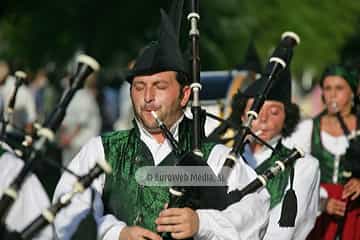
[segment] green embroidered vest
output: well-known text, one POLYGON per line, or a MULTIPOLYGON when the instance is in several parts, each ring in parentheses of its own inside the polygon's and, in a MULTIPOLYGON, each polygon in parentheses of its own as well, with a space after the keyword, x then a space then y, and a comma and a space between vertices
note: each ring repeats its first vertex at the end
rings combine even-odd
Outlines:
MULTIPOLYGON (((270 194, 270 208, 276 207, 275 206, 279 203, 280 203, 285 193, 285 191, 289 181, 290 172, 290 168, 286 168, 286 170, 275 177, 268 181, 266 187, 270 194)), ((258 174, 261 174, 266 170, 273 166, 275 162, 287 156, 291 153, 291 150, 282 145, 280 140, 279 142, 276 146, 275 150, 271 156, 266 160, 259 165, 255 170, 258 174)))
POLYGON ((335 177, 338 179, 338 183, 345 184, 346 180, 342 173, 343 173, 344 169, 343 164, 343 155, 340 159, 338 167, 334 166, 336 156, 328 151, 323 145, 321 139, 321 127, 320 129, 321 118, 321 114, 313 119, 313 127, 311 141, 311 154, 319 160, 319 164, 321 175, 319 180, 323 183, 334 183, 333 178, 334 172, 338 172, 335 177))
MULTIPOLYGON (((155 231, 155 220, 163 209, 165 203, 169 202, 169 196, 168 187, 140 186, 135 179, 135 173, 138 168, 145 166, 154 166, 154 162, 150 151, 145 144, 140 139, 139 129, 136 127, 127 131, 119 131, 108 134, 102 136, 102 141, 105 153, 105 157, 112 167, 113 171, 111 175, 106 177, 103 197, 105 208, 105 214, 110 213, 130 225, 138 225, 153 231, 155 231)), ((190 120, 184 118, 179 127, 179 146, 186 151, 191 151, 192 147, 192 140, 191 131, 192 125, 190 120)), ((174 166, 174 159, 171 152, 158 166, 174 166)), ((205 143, 201 149, 204 155, 204 159, 207 159, 210 152, 214 145, 213 143, 205 143)))

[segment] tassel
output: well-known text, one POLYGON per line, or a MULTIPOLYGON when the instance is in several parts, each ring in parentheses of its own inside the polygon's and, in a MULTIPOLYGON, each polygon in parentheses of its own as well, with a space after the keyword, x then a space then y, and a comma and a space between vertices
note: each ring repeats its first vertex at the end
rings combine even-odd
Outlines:
POLYGON ((280 227, 294 227, 297 213, 297 198, 294 190, 293 189, 294 172, 294 168, 292 166, 290 169, 290 189, 288 190, 287 191, 283 200, 283 203, 281 212, 281 216, 279 222, 278 222, 280 227))

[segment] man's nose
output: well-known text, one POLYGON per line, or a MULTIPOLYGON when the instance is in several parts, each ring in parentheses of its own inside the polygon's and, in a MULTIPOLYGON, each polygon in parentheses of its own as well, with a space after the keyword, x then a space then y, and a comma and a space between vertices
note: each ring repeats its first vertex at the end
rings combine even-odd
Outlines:
POLYGON ((331 100, 332 100, 336 99, 337 93, 335 89, 332 89, 330 92, 330 96, 331 100))
POLYGON ((266 117, 264 114, 259 114, 257 119, 254 120, 252 124, 252 127, 256 128, 260 127, 260 125, 265 123, 267 118, 266 117))
POLYGON ((267 118, 268 118, 267 113, 266 111, 260 111, 259 116, 258 118, 259 122, 266 122, 267 118))
POLYGON ((149 88, 145 88, 144 99, 145 102, 150 102, 154 100, 154 91, 151 87, 149 88))

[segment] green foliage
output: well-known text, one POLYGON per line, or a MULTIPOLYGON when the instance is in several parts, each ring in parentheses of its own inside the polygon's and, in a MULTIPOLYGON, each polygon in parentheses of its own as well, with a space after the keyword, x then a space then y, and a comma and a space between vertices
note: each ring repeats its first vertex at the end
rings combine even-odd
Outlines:
POLYGON ((147 39, 158 23, 159 15, 160 1, 144 1, 141 7, 134 1, 90 0, 70 0, 54 1, 40 0, 36 2, 30 1, 14 2, 8 8, 5 15, 0 19, 0 39, 1 43, 0 52, 1 56, 10 57, 16 61, 33 68, 38 67, 51 60, 55 61, 61 65, 67 63, 78 49, 98 58, 102 65, 108 65, 119 60, 123 64, 137 54, 137 50, 142 46, 147 39), (143 9, 153 9, 147 12, 143 9))
MULTIPOLYGON (((125 0, 120 1, 110 0, 68 0, 56 1, 40 0, 36 1, 24 0, 8 2, 0 17, 0 57, 8 57, 34 69, 51 60, 57 62, 60 66, 67 63, 71 58, 76 50, 82 50, 96 57, 104 66, 125 68, 128 61, 135 57, 139 49, 150 40, 156 38, 157 27, 159 22, 159 7, 168 8, 170 1, 160 0, 135 1, 125 0)), ((359 34, 360 1, 346 0, 294 0, 290 1, 282 0, 256 0, 248 1, 240 0, 200 1, 200 47, 202 69, 228 69, 243 61, 243 57, 250 39, 254 39, 257 48, 264 63, 274 47, 278 44, 282 32, 290 30, 298 33, 301 38, 301 45, 296 48, 292 66, 293 70, 298 73, 309 67, 319 71, 328 63, 339 62, 342 48, 347 44, 347 51, 351 51, 351 44, 349 49, 349 39, 359 34)), ((187 42, 188 24, 184 24, 183 42, 187 42)))
MULTIPOLYGON (((226 0, 222 1, 204 1, 204 9, 202 15, 211 14, 213 23, 207 22, 203 25, 209 24, 203 34, 206 35, 210 32, 219 32, 210 44, 209 49, 218 49, 225 57, 221 58, 217 58, 217 65, 227 68, 232 66, 241 60, 250 38, 254 38, 258 50, 264 62, 277 44, 283 31, 293 31, 298 33, 301 38, 301 44, 296 48, 292 66, 294 71, 299 72, 306 68, 310 67, 319 71, 328 63, 339 61, 342 48, 350 37, 355 34, 359 34, 360 1, 316 0, 295 0, 291 1, 279 0, 259 0, 245 1, 226 0)), ((205 41, 203 48, 207 50, 209 42, 205 41)), ((218 53, 212 53, 216 56, 221 55, 218 53)))

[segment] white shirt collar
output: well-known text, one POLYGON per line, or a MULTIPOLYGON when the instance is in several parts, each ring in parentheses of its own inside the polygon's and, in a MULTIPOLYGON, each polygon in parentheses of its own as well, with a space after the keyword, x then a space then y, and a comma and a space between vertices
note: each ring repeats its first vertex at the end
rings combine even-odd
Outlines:
MULTIPOLYGON (((163 159, 173 150, 171 145, 167 139, 162 143, 158 143, 149 132, 145 129, 140 121, 136 118, 135 119, 136 123, 138 127, 140 134, 140 139, 146 144, 150 151, 152 155, 154 160, 154 164, 156 165, 160 164, 163 159)), ((170 131, 173 135, 176 140, 178 140, 179 136, 179 126, 185 115, 181 115, 181 116, 173 125, 170 129, 170 131)))
MULTIPOLYGON (((267 147, 268 146, 263 145, 261 149, 255 153, 254 152, 254 156, 257 162, 257 166, 259 166, 262 162, 270 157, 272 153, 272 150, 267 147)), ((267 141, 268 144, 274 148, 275 148, 277 144, 281 137, 281 135, 274 136, 271 140, 267 141)))

